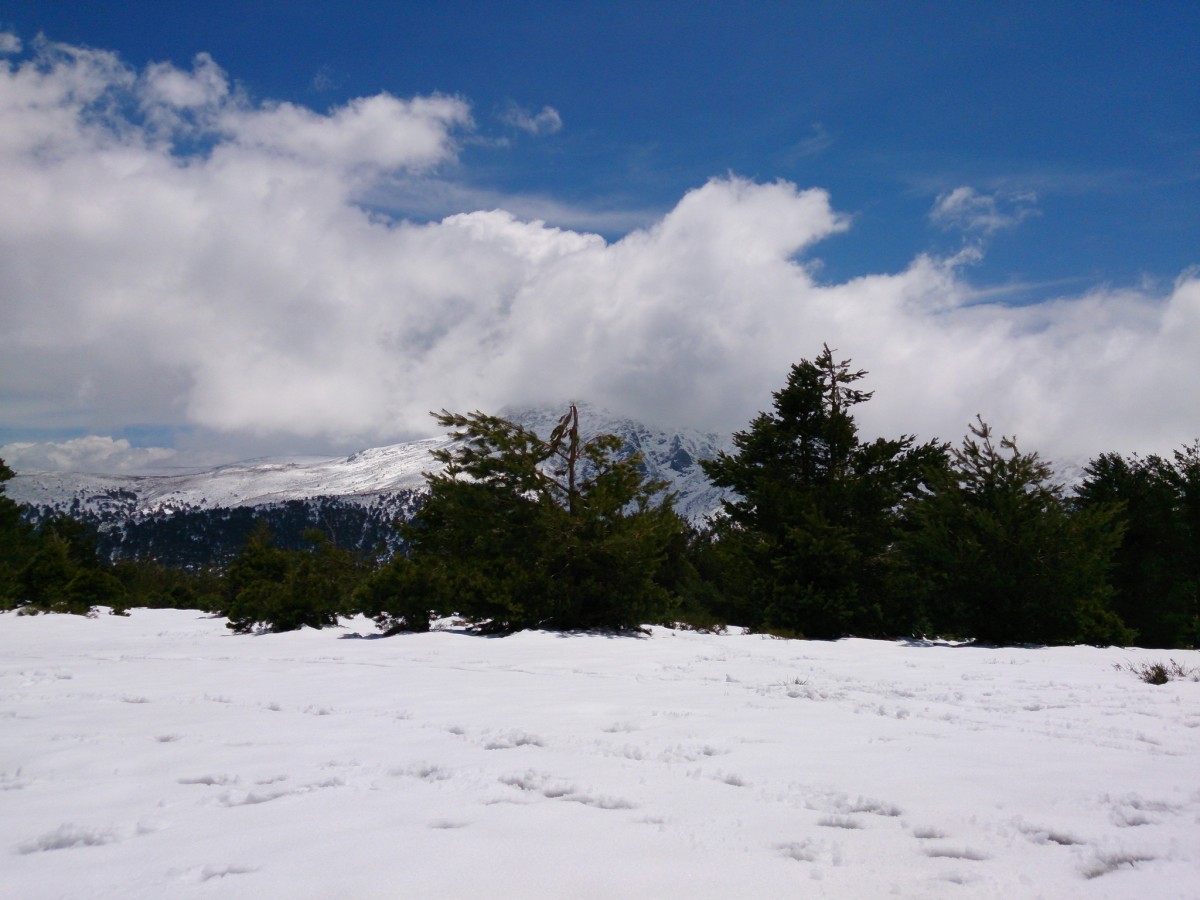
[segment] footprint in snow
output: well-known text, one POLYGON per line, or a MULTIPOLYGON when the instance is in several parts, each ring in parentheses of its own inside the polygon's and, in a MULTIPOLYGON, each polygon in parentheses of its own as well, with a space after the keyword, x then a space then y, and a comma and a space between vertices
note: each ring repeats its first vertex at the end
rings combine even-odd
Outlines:
POLYGON ((944 839, 947 835, 938 829, 929 827, 916 827, 912 832, 914 837, 920 840, 939 839, 944 839))
POLYGON ((197 866, 184 870, 171 870, 168 875, 178 881, 201 883, 234 875, 251 874, 259 871, 261 867, 234 863, 235 864, 197 866))
POLYGON ((426 781, 443 781, 451 778, 452 774, 435 764, 423 762, 404 767, 396 767, 389 770, 389 774, 398 777, 414 777, 426 781))
POLYGON ((1137 794, 1129 794, 1119 797, 1112 797, 1107 795, 1102 798, 1112 807, 1110 818, 1119 827, 1136 827, 1158 823, 1162 814, 1176 814, 1179 810, 1178 806, 1170 802, 1147 799, 1137 794))
POLYGON ((860 796, 856 801, 849 803, 842 799, 837 805, 840 812, 852 814, 857 812, 886 817, 897 817, 901 815, 901 810, 893 804, 878 800, 860 796))
POLYGON ((19 853, 25 854, 83 847, 99 846, 121 840, 114 830, 106 828, 79 826, 71 823, 64 823, 56 829, 24 842, 17 847, 19 853))
POLYGON ((185 785, 224 786, 235 784, 239 781, 238 777, 222 773, 220 774, 208 774, 197 776, 177 778, 177 783, 185 785))
POLYGON ((269 787, 259 790, 230 790, 223 793, 217 800, 224 806, 231 807, 254 805, 272 801, 286 796, 307 794, 325 788, 345 786, 344 780, 338 777, 333 777, 322 781, 296 787, 269 787))
POLYGON ((636 804, 624 798, 590 793, 573 784, 553 779, 547 775, 529 770, 522 774, 502 776, 500 782, 523 791, 540 793, 548 799, 569 801, 604 810, 628 810, 637 808, 636 804))
POLYGON ((1018 830, 1034 843, 1039 844, 1054 844, 1062 846, 1073 846, 1083 844, 1082 840, 1066 832, 1055 829, 1043 828, 1022 823, 1018 825, 1018 830))
POLYGON ((12 776, 5 772, 0 772, 0 791, 19 790, 24 788, 33 781, 23 775, 20 767, 12 776))
POLYGON ((848 830, 861 830, 863 826, 861 822, 848 816, 834 815, 820 818, 817 822, 818 826, 838 828, 848 830))
POLYGON ((794 860, 804 862, 816 862, 819 857, 819 851, 808 841, 801 842, 790 842, 777 845, 777 849, 781 855, 794 860))
POLYGON ((931 858, 945 858, 972 861, 984 861, 991 858, 989 854, 973 848, 962 846, 941 846, 928 848, 923 852, 931 858))
POLYGON ((1097 852, 1092 859, 1082 868, 1081 872, 1086 879, 1092 880, 1119 870, 1124 865, 1135 869, 1138 863, 1152 862, 1156 857, 1143 853, 1138 853, 1127 851, 1115 851, 1113 852, 1097 852))
POLYGON ((544 747, 544 743, 540 737, 521 731, 514 730, 494 736, 483 744, 483 749, 488 750, 511 749, 524 746, 544 747))

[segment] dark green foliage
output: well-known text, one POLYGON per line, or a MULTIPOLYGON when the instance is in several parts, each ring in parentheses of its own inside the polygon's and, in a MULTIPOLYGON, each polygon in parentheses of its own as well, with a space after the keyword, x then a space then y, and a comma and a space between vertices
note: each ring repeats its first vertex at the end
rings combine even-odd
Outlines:
POLYGON ((1014 441, 1003 437, 997 447, 990 427, 980 419, 960 448, 953 451, 951 470, 932 482, 932 493, 910 504, 911 526, 901 545, 919 601, 935 631, 995 643, 1126 643, 1132 636, 1109 606, 1108 568, 1121 534, 1113 506, 1074 510, 1064 501, 1061 486, 1052 483, 1050 467, 1034 454, 1021 453, 1014 441))
POLYGON ((80 607, 78 603, 68 603, 66 590, 78 570, 71 561, 68 542, 54 533, 40 539, 35 549, 17 575, 17 605, 43 611, 68 612, 86 614, 90 609, 90 603, 80 607))
POLYGON ((546 439, 509 421, 477 412, 464 416, 444 412, 435 417, 443 427, 457 429, 458 445, 435 454, 446 469, 427 478, 431 497, 404 532, 412 548, 398 576, 411 593, 413 584, 428 592, 426 606, 443 613, 456 612, 503 633, 533 627, 559 629, 627 629, 669 617, 676 597, 668 587, 671 550, 685 529, 668 500, 656 505, 651 501, 663 486, 644 480, 637 457, 622 456, 620 439, 609 434, 582 440, 574 406, 546 439))
MULTIPOLYGON (((394 526, 397 516, 406 517, 421 503, 420 491, 402 490, 379 496, 365 504, 354 498, 317 497, 252 507, 214 508, 174 508, 151 513, 136 512, 134 494, 116 490, 107 493, 114 505, 99 512, 80 507, 77 498, 68 515, 93 531, 100 559, 110 561, 126 559, 151 560, 171 568, 199 571, 227 566, 240 553, 258 521, 265 519, 281 549, 305 550, 310 546, 304 534, 317 527, 340 547, 381 557, 401 548, 402 542, 394 526), (120 516, 121 502, 127 505, 124 519, 120 516)), ((63 514, 60 509, 47 507, 22 507, 18 515, 36 530, 63 514)))
POLYGON ((1125 532, 1115 556, 1112 582, 1115 589, 1114 608, 1137 633, 1138 644, 1151 647, 1193 647, 1200 643, 1200 441, 1175 452, 1170 460, 1157 456, 1124 458, 1112 452, 1090 461, 1075 500, 1083 510, 1117 504, 1125 532))
POLYGON ((96 529, 65 514, 58 514, 44 521, 38 528, 39 535, 43 538, 56 538, 64 543, 72 567, 94 569, 102 566, 98 551, 98 543, 96 529))
POLYGON ((223 611, 229 619, 228 627, 240 634, 261 628, 278 632, 293 630, 306 626, 317 628, 337 625, 339 615, 350 612, 349 598, 365 574, 365 565, 353 554, 339 549, 319 532, 310 532, 309 537, 314 546, 310 552, 290 551, 277 547, 266 523, 260 521, 240 555, 230 564, 225 577, 226 602, 223 611))
POLYGON ((446 595, 446 588, 437 581, 441 569, 431 565, 417 565, 404 556, 398 555, 359 585, 353 597, 355 609, 374 619, 384 633, 391 634, 402 632, 428 632, 433 614, 432 604, 436 598, 446 595))
POLYGON ((14 476, 13 471, 0 458, 0 609, 16 606, 19 600, 17 574, 25 564, 32 550, 32 536, 30 528, 22 520, 20 507, 5 495, 5 483, 14 476))
MULTIPOLYGON (((165 566, 195 571, 227 566, 241 551, 260 519, 267 522, 279 547, 288 550, 306 550, 310 546, 304 534, 317 527, 342 548, 381 555, 387 550, 399 549, 401 542, 394 526, 397 515, 408 515, 420 502, 415 491, 400 491, 379 498, 369 505, 339 497, 323 497, 287 501, 265 506, 206 509, 186 508, 149 514, 130 514, 127 519, 97 535, 100 557, 109 560, 132 559, 153 560, 165 566)), ((103 515, 80 510, 71 514, 87 525, 112 524, 112 514, 103 515)), ((42 507, 25 513, 32 523, 40 525, 56 514, 42 507)))
POLYGON ((123 585, 111 572, 101 568, 80 568, 69 582, 65 585, 64 600, 68 607, 66 611, 87 613, 94 606, 108 606, 116 613, 123 613, 127 605, 127 593, 123 585))
POLYGON ((111 571, 125 588, 128 607, 192 609, 214 612, 224 606, 222 573, 212 570, 189 570, 165 566, 154 560, 119 559, 111 565, 111 571))
POLYGON ((710 522, 708 528, 695 534, 689 541, 686 550, 688 560, 695 575, 682 592, 684 609, 693 615, 702 612, 712 619, 726 624, 757 626, 762 622, 762 613, 750 588, 757 579, 753 561, 758 557, 752 544, 754 537, 751 532, 734 526, 728 518, 721 516, 710 522))
POLYGON ((82 553, 89 543, 83 533, 72 528, 59 528, 39 535, 28 558, 16 576, 17 606, 33 611, 68 613, 86 615, 96 606, 110 606, 117 612, 126 606, 126 592, 121 582, 100 565, 94 554, 90 558, 82 553), (66 531, 79 540, 73 542, 70 536, 63 536, 66 531))
POLYGON ((892 550, 900 505, 919 491, 928 470, 944 465, 945 447, 936 443, 917 445, 912 437, 862 443, 850 409, 872 396, 852 386, 867 374, 835 360, 828 345, 814 361, 805 360, 792 368, 784 388, 774 393, 774 411, 758 414, 747 431, 734 434, 735 452, 702 464, 713 483, 736 492, 738 498, 725 503, 726 520, 715 525, 717 539, 707 550, 707 562, 727 569, 718 579, 731 622, 823 638, 903 632, 909 628, 908 611, 892 602, 892 550))
POLYGON ((45 517, 35 531, 23 520, 21 508, 3 495, 3 483, 12 477, 12 471, 0 460, 0 608, 18 608, 30 612, 55 612, 87 615, 96 606, 109 606, 117 613, 129 605, 129 596, 125 584, 106 568, 97 553, 97 536, 94 528, 62 514, 45 517))
POLYGON ((46 521, 36 532, 30 532, 20 525, 15 533, 22 553, 14 562, 19 566, 10 576, 6 606, 41 612, 56 612, 86 615, 98 604, 122 608, 125 595, 122 585, 104 570, 97 555, 94 530, 63 514, 46 521))

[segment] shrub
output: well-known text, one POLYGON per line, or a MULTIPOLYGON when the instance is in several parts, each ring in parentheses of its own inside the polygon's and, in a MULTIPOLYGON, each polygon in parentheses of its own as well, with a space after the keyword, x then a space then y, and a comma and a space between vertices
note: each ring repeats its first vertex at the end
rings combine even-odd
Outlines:
POLYGON ((1200 669, 1183 665, 1175 660, 1171 659, 1166 662, 1159 661, 1143 663, 1115 663, 1114 668, 1119 671, 1129 671, 1147 684, 1162 685, 1174 680, 1181 680, 1200 681, 1200 669))

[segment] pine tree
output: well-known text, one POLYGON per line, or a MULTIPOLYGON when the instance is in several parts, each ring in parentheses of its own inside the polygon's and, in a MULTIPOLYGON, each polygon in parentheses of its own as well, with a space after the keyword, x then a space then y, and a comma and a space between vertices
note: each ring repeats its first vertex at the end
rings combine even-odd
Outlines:
POLYGON ((53 531, 40 536, 31 555, 17 574, 18 605, 42 611, 63 612, 86 614, 90 609, 91 603, 82 606, 68 597, 67 588, 79 570, 72 560, 68 541, 53 531))
POLYGON ((368 571, 364 561, 354 554, 339 548, 319 530, 311 529, 304 534, 311 546, 309 550, 285 550, 277 546, 266 520, 259 519, 244 548, 226 571, 224 612, 230 620, 227 627, 241 634, 262 627, 278 633, 306 627, 319 628, 336 626, 340 615, 351 613, 351 597, 368 571))
POLYGON ((1135 455, 1127 459, 1115 453, 1103 454, 1089 463, 1075 500, 1083 510, 1117 505, 1125 533, 1116 554, 1112 580, 1115 591, 1113 606, 1125 622, 1137 631, 1138 644, 1154 647, 1192 647, 1200 643, 1200 441, 1177 450, 1170 459, 1154 455, 1144 458, 1135 455))
POLYGON ((531 627, 559 629, 627 629, 666 617, 675 598, 661 582, 670 546, 685 530, 667 498, 658 498, 664 486, 643 477, 638 456, 624 455, 621 439, 609 434, 583 439, 577 410, 573 405, 546 438, 502 418, 477 412, 462 416, 444 411, 435 417, 441 426, 454 430, 455 446, 434 453, 445 469, 427 477, 431 497, 403 532, 410 544, 409 557, 393 575, 409 595, 398 600, 407 611, 423 607, 412 591, 425 591, 427 609, 460 613, 494 631, 508 632, 531 627))
POLYGON ((741 584, 726 582, 733 612, 751 616, 743 624, 825 638, 851 633, 875 634, 909 630, 908 612, 890 601, 891 555, 901 502, 919 490, 927 468, 944 465, 945 447, 936 443, 917 445, 911 436, 862 443, 851 410, 873 396, 855 386, 867 372, 850 368, 850 360, 837 361, 827 344, 814 361, 803 360, 792 368, 784 388, 774 393, 773 411, 760 413, 747 430, 733 435, 734 451, 702 464, 713 484, 733 490, 737 496, 724 504, 725 521, 717 523, 718 539, 741 584))
POLYGON ((910 506, 914 526, 902 543, 903 554, 923 589, 926 607, 933 629, 990 643, 1126 643, 1132 635, 1110 608, 1111 589, 1107 580, 1111 557, 1121 537, 1113 507, 1073 510, 1064 499, 1062 486, 1053 482, 1051 468, 1034 453, 1023 453, 1013 439, 1002 436, 997 446, 992 429, 980 417, 959 449, 953 450, 951 469, 933 483, 932 494, 915 499, 910 506))
POLYGON ((25 564, 31 551, 31 539, 30 530, 21 519, 20 506, 5 495, 5 483, 14 477, 14 472, 0 458, 0 608, 16 606, 20 601, 16 575, 25 564))

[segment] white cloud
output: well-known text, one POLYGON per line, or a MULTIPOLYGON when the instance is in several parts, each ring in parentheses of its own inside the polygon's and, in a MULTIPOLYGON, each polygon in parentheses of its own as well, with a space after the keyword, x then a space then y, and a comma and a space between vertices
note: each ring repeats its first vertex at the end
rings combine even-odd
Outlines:
POLYGON ((240 106, 224 113, 219 123, 241 148, 250 148, 320 166, 338 165, 349 169, 362 165, 383 169, 425 169, 454 157, 455 148, 450 129, 472 125, 467 103, 457 98, 437 95, 402 101, 386 94, 356 99, 325 116, 287 102, 259 109, 240 106))
POLYGON ((984 195, 967 186, 961 186, 938 196, 929 216, 934 223, 946 228, 954 228, 986 235, 1016 227, 1023 220, 1038 213, 1034 206, 1037 201, 1036 195, 1031 192, 1003 195, 984 195))
POLYGON ((19 37, 11 32, 0 32, 0 53, 7 54, 15 54, 21 52, 23 45, 19 37))
MULTIPOLYGON (((824 191, 725 176, 689 192, 667 213, 612 244, 592 234, 522 220, 500 207, 422 224, 384 221, 358 205, 377 175, 418 181, 427 166, 454 159, 456 135, 470 126, 466 102, 448 97, 361 99, 324 115, 286 104, 255 107, 239 96, 212 61, 200 56, 190 73, 157 66, 137 74, 108 54, 46 46, 36 61, 0 74, 0 377, 0 418, 10 429, 55 427, 114 433, 130 422, 189 427, 235 444, 326 452, 429 432, 431 408, 471 409, 576 397, 659 422, 691 425, 726 433, 744 426, 782 383, 790 365, 828 343, 869 371, 876 398, 862 409, 863 432, 957 439, 976 413, 1053 458, 1114 450, 1166 450, 1196 436, 1195 346, 1200 346, 1200 278, 1188 272, 1169 291, 1099 289, 1034 307, 1012 308, 981 300, 957 273, 966 258, 919 257, 903 270, 824 285, 813 278, 806 255, 822 240, 849 228, 824 191), (203 136, 203 152, 180 156, 179 136, 203 136)), ((967 188, 955 202, 968 222, 992 208, 967 188)))
POLYGON ((525 131, 536 136, 555 133, 561 130, 563 123, 559 112, 551 106, 544 106, 540 112, 535 113, 520 106, 514 102, 510 102, 500 115, 500 120, 511 126, 525 131))
POLYGON ((62 471, 91 472, 111 474, 142 473, 157 467, 176 456, 176 451, 166 448, 134 447, 125 439, 114 440, 110 437, 90 435, 62 442, 15 442, 0 447, 0 457, 13 469, 21 473, 44 471, 62 471))
POLYGON ((196 55, 192 72, 184 72, 169 63, 158 63, 150 65, 142 76, 142 93, 144 106, 153 107, 160 104, 180 108, 218 107, 231 92, 226 74, 206 52, 196 55))

